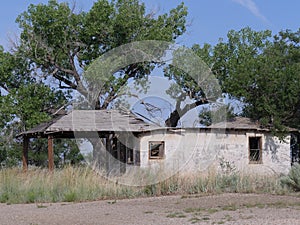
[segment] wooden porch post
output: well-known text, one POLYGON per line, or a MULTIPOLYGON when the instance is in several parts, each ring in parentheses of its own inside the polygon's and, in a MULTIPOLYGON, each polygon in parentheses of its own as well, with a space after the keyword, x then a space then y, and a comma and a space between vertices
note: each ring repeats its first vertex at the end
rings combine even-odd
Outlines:
POLYGON ((23 137, 23 145, 22 158, 23 170, 25 173, 28 169, 28 154, 29 142, 29 138, 24 136, 23 137))
POLYGON ((53 136, 49 135, 48 136, 48 167, 49 171, 53 171, 54 169, 54 158, 53 143, 53 136))
POLYGON ((112 147, 111 149, 112 142, 112 138, 111 136, 113 135, 109 134, 107 135, 106 136, 106 143, 105 158, 104 156, 105 161, 104 164, 105 162, 106 173, 108 174, 110 170, 109 153, 111 153, 112 147))

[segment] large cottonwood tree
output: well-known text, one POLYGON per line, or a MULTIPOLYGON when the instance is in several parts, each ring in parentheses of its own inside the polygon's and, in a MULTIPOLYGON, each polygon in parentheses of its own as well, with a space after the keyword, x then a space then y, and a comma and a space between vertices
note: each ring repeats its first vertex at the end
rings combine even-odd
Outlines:
MULTIPOLYGON (((88 12, 77 12, 66 3, 59 3, 55 0, 51 0, 46 4, 30 5, 27 11, 21 14, 17 20, 21 30, 20 44, 18 50, 45 79, 54 78, 59 88, 75 90, 88 99, 90 85, 85 84, 82 78, 82 74, 95 59, 107 52, 123 44, 144 40, 160 40, 173 42, 185 32, 187 9, 182 3, 167 14, 157 15, 150 13, 146 13, 145 5, 137 0, 118 0, 114 1, 102 0, 97 0, 88 12)), ((229 31, 227 39, 220 42, 214 46, 205 45, 201 47, 196 45, 192 48, 209 66, 218 79, 223 92, 244 103, 243 114, 261 122, 277 130, 283 130, 288 126, 296 127, 299 110, 299 95, 298 91, 299 75, 299 31, 283 31, 274 36, 268 31, 254 31, 247 27, 239 31, 229 31)), ((209 102, 207 95, 201 86, 185 73, 170 67, 164 74, 180 86, 180 92, 175 94, 176 88, 167 91, 177 99, 177 106, 165 123, 169 126, 176 126, 180 117, 190 109, 209 102), (188 97, 195 102, 183 107, 181 103, 188 97)), ((110 76, 109 80, 104 84, 105 92, 100 93, 96 109, 105 109, 117 98, 121 87, 125 86, 130 79, 138 79, 149 75, 155 62, 149 63, 136 63, 120 69, 117 76, 110 76)))
MULTIPOLYGON (((136 41, 147 40, 157 40, 161 41, 174 42, 176 38, 185 32, 186 28, 186 20, 187 10, 183 3, 179 5, 168 13, 157 15, 152 12, 146 13, 145 4, 135 0, 118 0, 114 1, 102 0, 96 1, 88 12, 77 12, 66 3, 59 3, 55 0, 49 0, 48 4, 30 5, 28 9, 17 18, 17 22, 21 29, 20 44, 17 50, 22 53, 39 72, 45 79, 54 78, 57 82, 59 88, 64 89, 76 90, 85 98, 90 99, 89 93, 93 92, 92 87, 85 83, 83 79, 82 74, 95 59, 107 52, 121 45, 136 41)), ((155 62, 146 62, 144 63, 135 63, 119 69, 118 76, 112 76, 112 74, 107 74, 108 79, 103 85, 105 91, 99 93, 96 109, 104 109, 108 108, 110 103, 116 99, 121 88, 126 85, 129 79, 138 79, 150 74, 155 62)))

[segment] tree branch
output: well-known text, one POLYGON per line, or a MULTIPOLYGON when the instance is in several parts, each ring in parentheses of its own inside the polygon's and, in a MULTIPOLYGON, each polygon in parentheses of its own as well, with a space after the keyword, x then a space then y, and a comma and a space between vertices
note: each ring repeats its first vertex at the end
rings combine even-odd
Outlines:
MULTIPOLYGON (((195 108, 200 105, 206 104, 208 103, 207 99, 202 99, 193 103, 187 104, 185 105, 183 109, 182 109, 179 107, 175 108, 175 110, 170 114, 169 118, 165 121, 165 125, 168 127, 176 127, 178 124, 178 122, 182 116, 188 112, 190 110, 194 108, 195 108)), ((178 105, 178 102, 181 103, 179 102, 181 101, 177 101, 176 105, 178 105)))
POLYGON ((52 73, 54 77, 60 81, 64 82, 67 85, 71 87, 69 88, 76 90, 83 95, 83 96, 88 97, 88 92, 84 86, 83 85, 80 76, 77 71, 75 65, 74 58, 77 53, 76 50, 74 53, 69 56, 69 60, 72 69, 67 69, 62 67, 57 63, 55 59, 54 59, 49 55, 47 55, 47 59, 49 63, 53 65, 55 68, 54 72, 52 73), (58 71, 60 71, 64 72, 73 76, 76 82, 76 84, 70 80, 64 77, 57 74, 58 71))
POLYGON ((76 90, 77 89, 77 85, 74 84, 74 83, 67 79, 63 77, 58 75, 57 72, 59 70, 57 70, 53 72, 53 77, 57 79, 62 82, 63 82, 71 88, 76 90))

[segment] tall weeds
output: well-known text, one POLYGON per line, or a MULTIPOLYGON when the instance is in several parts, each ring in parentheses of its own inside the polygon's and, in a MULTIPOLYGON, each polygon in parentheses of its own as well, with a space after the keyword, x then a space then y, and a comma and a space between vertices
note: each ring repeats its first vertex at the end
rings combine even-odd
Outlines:
POLYGON ((186 195, 190 194, 234 192, 243 193, 259 193, 263 192, 283 194, 286 190, 280 183, 280 179, 276 177, 251 176, 241 175, 237 173, 229 174, 223 174, 209 173, 205 175, 201 174, 196 175, 186 174, 176 175, 164 181, 159 183, 141 187, 134 187, 117 184, 99 175, 88 167, 73 167, 69 166, 50 173, 46 170, 36 169, 30 169, 26 174, 17 168, 0 170, 0 202, 5 203, 30 203, 53 202, 78 201, 86 201, 104 199, 113 199, 163 195, 176 194, 186 195))

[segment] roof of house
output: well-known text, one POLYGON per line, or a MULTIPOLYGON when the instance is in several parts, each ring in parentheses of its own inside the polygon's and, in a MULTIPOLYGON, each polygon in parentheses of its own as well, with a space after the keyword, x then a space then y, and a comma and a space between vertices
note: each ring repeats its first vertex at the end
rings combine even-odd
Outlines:
POLYGON ((117 110, 74 110, 65 115, 60 115, 56 118, 48 122, 39 125, 31 129, 20 134, 19 136, 23 135, 31 137, 46 136, 49 134, 61 134, 67 137, 66 133, 85 132, 121 132, 125 131, 130 132, 144 132, 156 130, 169 130, 174 131, 182 129, 193 129, 218 130, 222 129, 231 130, 244 130, 269 131, 269 129, 263 127, 256 121, 251 120, 250 118, 238 117, 233 118, 227 121, 216 123, 204 128, 195 127, 175 128, 161 127, 154 124, 150 124, 131 113, 117 110))
POLYGON ((235 117, 231 119, 230 120, 213 124, 209 126, 208 127, 208 128, 215 129, 222 129, 241 130, 256 130, 267 131, 270 129, 262 127, 260 123, 256 121, 251 120, 250 118, 242 117, 235 117))
POLYGON ((149 124, 138 118, 134 114, 127 112, 123 112, 116 110, 74 110, 69 113, 65 115, 59 117, 49 122, 40 124, 32 129, 22 133, 19 135, 36 136, 42 136, 51 133, 76 132, 100 132, 111 131, 120 132, 124 131, 133 132, 139 132, 148 131, 160 128, 156 125, 149 124))

